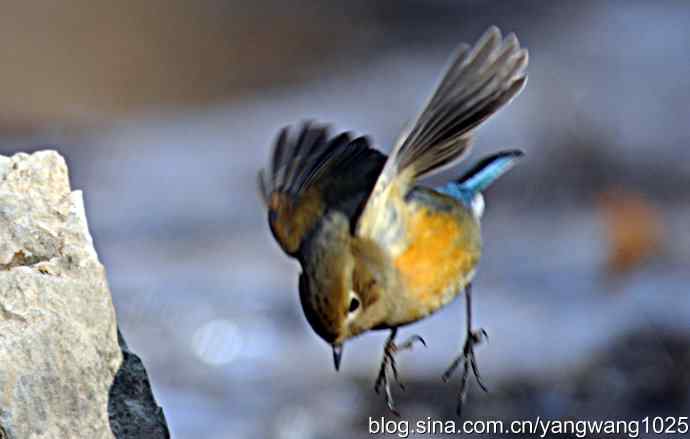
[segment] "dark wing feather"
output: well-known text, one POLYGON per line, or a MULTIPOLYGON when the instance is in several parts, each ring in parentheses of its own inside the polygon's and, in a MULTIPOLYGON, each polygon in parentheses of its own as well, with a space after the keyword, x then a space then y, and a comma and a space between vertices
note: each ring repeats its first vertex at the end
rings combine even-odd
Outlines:
POLYGON ((290 138, 290 127, 282 128, 275 142, 271 159, 270 174, 263 168, 259 173, 258 183, 259 191, 267 205, 272 193, 285 193, 295 198, 320 181, 325 173, 331 178, 338 175, 343 176, 362 166, 362 162, 371 162, 378 163, 386 156, 371 148, 368 138, 360 137, 353 139, 350 132, 343 132, 329 139, 328 127, 316 125, 312 122, 304 122, 296 138, 290 138))
POLYGON ((353 139, 351 133, 343 132, 331 138, 327 127, 305 122, 294 137, 288 128, 282 129, 277 137, 270 162, 270 171, 260 170, 258 178, 259 191, 270 213, 271 227, 277 240, 288 254, 293 254, 298 250, 305 235, 321 218, 327 210, 338 209, 351 219, 361 211, 361 207, 372 188, 383 166, 386 157, 370 147, 369 141, 364 136, 353 139))
POLYGON ((409 131, 405 132, 396 145, 386 163, 359 218, 355 231, 356 235, 376 239, 384 239, 391 234, 389 199, 409 190, 417 179, 430 175, 457 161, 469 148, 472 131, 478 125, 509 102, 523 87, 527 78, 525 71, 528 60, 527 50, 522 48, 514 34, 510 34, 504 40, 496 27, 491 27, 472 48, 464 44, 460 46, 437 88, 409 131))
POLYGON ((491 27, 470 51, 467 45, 461 45, 435 92, 409 132, 403 137, 395 151, 395 167, 397 172, 414 165, 414 176, 418 178, 435 172, 459 158, 469 147, 471 130, 507 103, 521 90, 526 80, 525 71, 528 59, 527 50, 521 48, 515 34, 510 34, 504 40, 497 28, 491 27))

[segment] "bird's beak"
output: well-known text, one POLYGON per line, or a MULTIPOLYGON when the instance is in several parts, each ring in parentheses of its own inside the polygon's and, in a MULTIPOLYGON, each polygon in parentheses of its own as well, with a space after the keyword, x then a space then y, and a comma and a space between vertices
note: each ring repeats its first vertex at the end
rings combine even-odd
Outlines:
POLYGON ((339 371, 341 360, 343 349, 343 345, 341 344, 334 344, 333 346, 332 344, 333 352, 333 357, 335 369, 337 371, 339 371))

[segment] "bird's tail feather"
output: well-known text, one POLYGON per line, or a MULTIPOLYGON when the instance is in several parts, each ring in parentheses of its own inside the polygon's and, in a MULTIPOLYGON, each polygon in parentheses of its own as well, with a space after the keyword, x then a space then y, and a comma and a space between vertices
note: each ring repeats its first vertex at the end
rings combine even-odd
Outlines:
POLYGON ((520 150, 510 150, 496 153, 485 158, 480 161, 466 173, 454 182, 450 183, 459 186, 460 189, 471 194, 481 193, 501 176, 510 170, 515 164, 518 159, 524 155, 524 152, 520 150))
POLYGON ((525 154, 520 150, 510 150, 496 153, 483 159, 461 177, 448 183, 437 190, 459 200, 470 207, 476 217, 480 219, 484 210, 484 199, 481 193, 501 176, 510 170, 518 159, 525 154))

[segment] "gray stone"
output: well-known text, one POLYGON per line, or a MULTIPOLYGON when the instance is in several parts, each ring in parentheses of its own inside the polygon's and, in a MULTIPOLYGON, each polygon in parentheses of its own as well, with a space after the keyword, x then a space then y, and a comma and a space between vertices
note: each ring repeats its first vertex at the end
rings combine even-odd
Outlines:
POLYGON ((137 355, 131 352, 118 329, 118 340, 123 353, 123 362, 116 375, 110 393, 108 409, 110 417, 111 428, 116 438, 121 439, 139 438, 144 439, 161 439, 170 437, 163 411, 157 404, 152 393, 150 383, 142 362, 137 355))
POLYGON ((95 252, 87 224, 81 191, 70 191, 67 167, 63 158, 54 151, 42 151, 29 155, 21 153, 10 157, 0 156, 0 438, 80 438, 169 437, 164 419, 147 386, 139 386, 137 392, 125 387, 133 383, 149 383, 144 369, 127 350, 123 351, 118 342, 117 324, 104 269, 95 252), (137 426, 123 428, 123 418, 138 422, 161 424, 158 430, 137 426), (157 413, 156 417, 142 421, 140 414, 157 413), (128 417, 127 406, 137 415, 128 417), (158 435, 139 433, 161 431, 158 435))

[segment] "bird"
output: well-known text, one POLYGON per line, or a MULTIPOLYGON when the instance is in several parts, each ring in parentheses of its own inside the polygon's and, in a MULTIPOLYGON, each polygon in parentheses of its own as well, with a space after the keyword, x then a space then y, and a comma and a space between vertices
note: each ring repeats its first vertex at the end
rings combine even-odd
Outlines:
POLYGON ((480 387, 486 391, 477 366, 474 348, 488 337, 486 331, 472 328, 472 287, 482 249, 480 226, 485 204, 482 192, 516 163, 525 153, 518 149, 497 152, 479 161, 461 176, 437 187, 426 186, 418 181, 458 163, 469 150, 475 129, 521 92, 527 80, 528 49, 522 48, 514 32, 503 37, 499 28, 491 26, 474 45, 460 44, 436 87, 420 113, 398 139, 388 156, 373 147, 368 136, 357 136, 348 131, 331 136, 329 126, 310 120, 280 129, 267 166, 258 172, 258 188, 266 209, 270 231, 282 250, 302 266, 298 281, 299 298, 307 323, 332 348, 335 371, 340 369, 344 343, 357 335, 376 330, 389 330, 375 384, 376 393, 384 392, 385 402, 392 413, 399 415, 391 391, 392 378, 401 385, 395 359, 396 353, 427 342, 417 334, 397 344, 395 340, 400 327, 425 319, 464 293, 466 300, 465 342, 442 376, 447 382, 459 366, 463 366, 456 412, 460 415, 467 393, 467 383, 470 369, 480 387))

